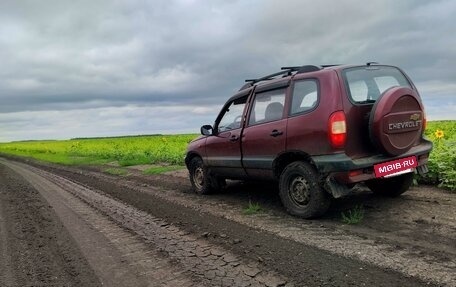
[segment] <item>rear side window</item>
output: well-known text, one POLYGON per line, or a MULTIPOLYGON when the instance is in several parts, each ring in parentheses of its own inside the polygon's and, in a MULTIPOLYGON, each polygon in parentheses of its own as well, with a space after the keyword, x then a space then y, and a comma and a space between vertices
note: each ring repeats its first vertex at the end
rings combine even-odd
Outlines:
POLYGON ((294 83, 293 91, 291 109, 290 115, 296 115, 313 109, 317 105, 318 97, 318 88, 316 80, 301 80, 303 81, 298 81, 294 83))
POLYGON ((383 92, 392 87, 401 86, 411 87, 411 85, 401 71, 394 67, 384 66, 371 66, 365 67, 358 67, 345 69, 343 73, 349 96, 354 103, 372 103, 376 101, 383 92))
POLYGON ((279 89, 270 91, 258 93, 255 98, 249 121, 249 125, 253 125, 261 123, 269 122, 281 119, 283 115, 284 104, 285 100, 285 89, 279 89))

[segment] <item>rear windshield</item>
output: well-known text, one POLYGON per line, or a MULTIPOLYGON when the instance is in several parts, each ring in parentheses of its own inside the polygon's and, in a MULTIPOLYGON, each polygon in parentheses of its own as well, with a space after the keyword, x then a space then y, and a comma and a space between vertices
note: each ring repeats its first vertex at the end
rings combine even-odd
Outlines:
POLYGON ((356 103, 372 103, 376 101, 383 92, 392 87, 401 86, 411 87, 410 83, 400 70, 394 67, 386 66, 364 66, 360 67, 348 68, 343 71, 343 74, 349 95, 352 101, 356 103))

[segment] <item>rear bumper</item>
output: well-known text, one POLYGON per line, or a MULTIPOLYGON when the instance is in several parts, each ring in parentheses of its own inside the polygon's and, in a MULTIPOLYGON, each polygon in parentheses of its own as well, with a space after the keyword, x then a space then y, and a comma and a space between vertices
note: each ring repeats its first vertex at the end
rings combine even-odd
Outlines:
POLYGON ((429 154, 432 149, 432 142, 427 140, 423 140, 420 145, 413 147, 407 152, 395 157, 391 157, 384 155, 376 155, 368 157, 353 159, 343 153, 330 155, 312 156, 311 158, 314 164, 320 173, 326 174, 330 174, 340 182, 349 183, 353 183, 367 180, 375 178, 373 167, 376 164, 394 160, 411 156, 416 156, 418 161, 418 166, 424 165, 428 160, 429 154))

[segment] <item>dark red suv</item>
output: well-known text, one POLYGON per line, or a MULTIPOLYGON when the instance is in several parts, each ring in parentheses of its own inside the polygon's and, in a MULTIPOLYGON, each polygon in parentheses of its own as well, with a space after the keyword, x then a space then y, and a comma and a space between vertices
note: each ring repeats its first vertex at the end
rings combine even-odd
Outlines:
POLYGON ((408 76, 398 67, 369 63, 365 65, 342 65, 283 67, 280 72, 250 80, 224 105, 213 126, 205 125, 201 127, 202 136, 189 144, 186 159, 192 185, 197 193, 204 194, 221 188, 227 179, 278 180, 281 201, 289 213, 305 218, 315 217, 323 214, 328 208, 332 197, 338 198, 347 194, 356 183, 364 182, 373 192, 390 196, 398 196, 407 190, 413 182, 414 171, 420 174, 427 172, 426 163, 433 144, 422 137, 426 122, 422 101, 416 88, 408 76))

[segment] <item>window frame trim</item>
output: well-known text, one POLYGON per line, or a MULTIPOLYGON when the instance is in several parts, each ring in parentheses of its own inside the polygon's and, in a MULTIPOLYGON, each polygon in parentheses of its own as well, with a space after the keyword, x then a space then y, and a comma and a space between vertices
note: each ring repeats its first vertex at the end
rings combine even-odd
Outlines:
POLYGON ((233 103, 237 100, 242 99, 240 98, 246 97, 246 99, 243 110, 241 116, 242 116, 241 120, 240 127, 232 130, 237 130, 235 129, 243 128, 245 119, 246 109, 248 108, 249 104, 249 98, 251 95, 252 90, 251 90, 247 93, 241 93, 238 95, 234 96, 227 101, 220 111, 214 123, 213 129, 215 133, 214 135, 217 135, 221 133, 228 132, 226 131, 219 131, 219 126, 221 121, 226 113, 226 112, 231 105, 233 103))
MULTIPOLYGON (((355 101, 352 96, 351 93, 348 80, 346 74, 347 70, 360 69, 368 67, 369 66, 352 66, 342 69, 340 72, 340 76, 342 77, 342 81, 346 95, 351 104, 355 105, 356 106, 361 106, 372 105, 376 102, 369 103, 366 103, 355 101)), ((375 65, 370 67, 374 68, 377 67, 382 67, 393 68, 400 72, 404 78, 408 83, 410 88, 416 91, 417 91, 416 87, 415 86, 411 80, 403 70, 395 66, 389 65, 375 65)))
POLYGON ((299 80, 293 81, 292 85, 290 87, 290 102, 288 112, 288 118, 291 118, 309 113, 315 110, 319 106, 321 98, 321 88, 319 79, 315 77, 310 77, 312 78, 300 78, 299 80), (303 82, 301 81, 312 81, 316 83, 317 89, 317 100, 315 105, 310 109, 297 113, 292 113, 292 106, 294 91, 295 83, 299 82, 303 82))
POLYGON ((275 87, 268 89, 263 89, 255 90, 252 96, 250 108, 247 115, 246 116, 245 123, 246 121, 245 127, 250 127, 259 125, 273 122, 282 120, 287 117, 285 117, 286 108, 287 100, 287 95, 289 87, 289 85, 285 86, 275 87), (274 120, 258 122, 252 124, 250 123, 250 119, 252 112, 254 109, 256 101, 258 94, 261 94, 274 91, 278 91, 276 90, 283 90, 284 100, 283 106, 282 117, 276 120, 274 120))

